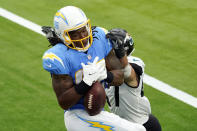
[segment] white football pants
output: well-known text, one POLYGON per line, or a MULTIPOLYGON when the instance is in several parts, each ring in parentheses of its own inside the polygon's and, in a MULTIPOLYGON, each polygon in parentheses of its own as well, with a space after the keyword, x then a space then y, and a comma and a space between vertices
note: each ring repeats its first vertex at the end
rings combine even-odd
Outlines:
POLYGON ((146 131, 144 127, 142 125, 135 123, 130 122, 112 113, 110 113, 106 111, 102 111, 97 115, 93 116, 89 116, 87 112, 84 110, 78 109, 74 109, 76 110, 70 110, 65 112, 64 116, 64 120, 67 130, 68 131, 146 131))

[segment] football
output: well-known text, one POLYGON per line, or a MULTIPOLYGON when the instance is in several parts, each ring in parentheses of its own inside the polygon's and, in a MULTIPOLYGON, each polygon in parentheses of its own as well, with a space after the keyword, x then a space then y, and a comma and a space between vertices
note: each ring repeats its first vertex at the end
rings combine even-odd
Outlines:
POLYGON ((95 82, 92 86, 92 87, 87 93, 84 98, 84 103, 85 109, 90 116, 93 116, 99 114, 104 107, 105 105, 106 100, 106 96, 105 91, 101 83, 97 81, 98 82, 95 82))

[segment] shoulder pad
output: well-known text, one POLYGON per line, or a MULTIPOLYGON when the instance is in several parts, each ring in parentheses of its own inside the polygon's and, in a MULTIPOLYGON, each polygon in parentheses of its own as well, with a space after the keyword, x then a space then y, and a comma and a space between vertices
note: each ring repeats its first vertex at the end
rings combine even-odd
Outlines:
POLYGON ((134 63, 143 68, 144 69, 145 68, 145 64, 144 63, 140 58, 132 56, 128 56, 127 58, 129 63, 134 63))
POLYGON ((99 28, 106 34, 108 33, 108 30, 102 27, 96 27, 99 28))

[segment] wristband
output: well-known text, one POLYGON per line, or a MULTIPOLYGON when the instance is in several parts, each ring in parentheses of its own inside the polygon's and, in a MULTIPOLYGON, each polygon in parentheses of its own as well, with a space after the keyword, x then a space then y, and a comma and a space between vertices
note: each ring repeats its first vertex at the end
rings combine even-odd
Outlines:
POLYGON ((113 80, 114 76, 112 72, 108 71, 107 73, 107 77, 106 80, 105 78, 106 82, 111 83, 113 80))
POLYGON ((124 70, 124 78, 128 78, 131 74, 131 67, 129 63, 124 69, 123 72, 124 70))
POLYGON ((89 90, 89 89, 92 87, 88 85, 82 80, 78 85, 74 86, 75 89, 77 93, 81 95, 85 95, 89 90))

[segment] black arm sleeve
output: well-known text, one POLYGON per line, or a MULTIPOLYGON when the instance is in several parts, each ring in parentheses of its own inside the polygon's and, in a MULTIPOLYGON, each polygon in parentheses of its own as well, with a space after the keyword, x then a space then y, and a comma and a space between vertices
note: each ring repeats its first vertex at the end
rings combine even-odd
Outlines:
POLYGON ((138 77, 138 78, 142 75, 143 71, 141 67, 138 65, 134 63, 131 63, 131 65, 135 71, 138 77))
MULTIPOLYGON (((131 63, 131 65, 135 71, 138 79, 138 86, 140 81, 140 76, 141 76, 143 72, 142 67, 141 67, 138 65, 134 63, 131 63)), ((144 88, 142 83, 141 97, 142 96, 144 96, 144 93, 143 88, 144 88)))

